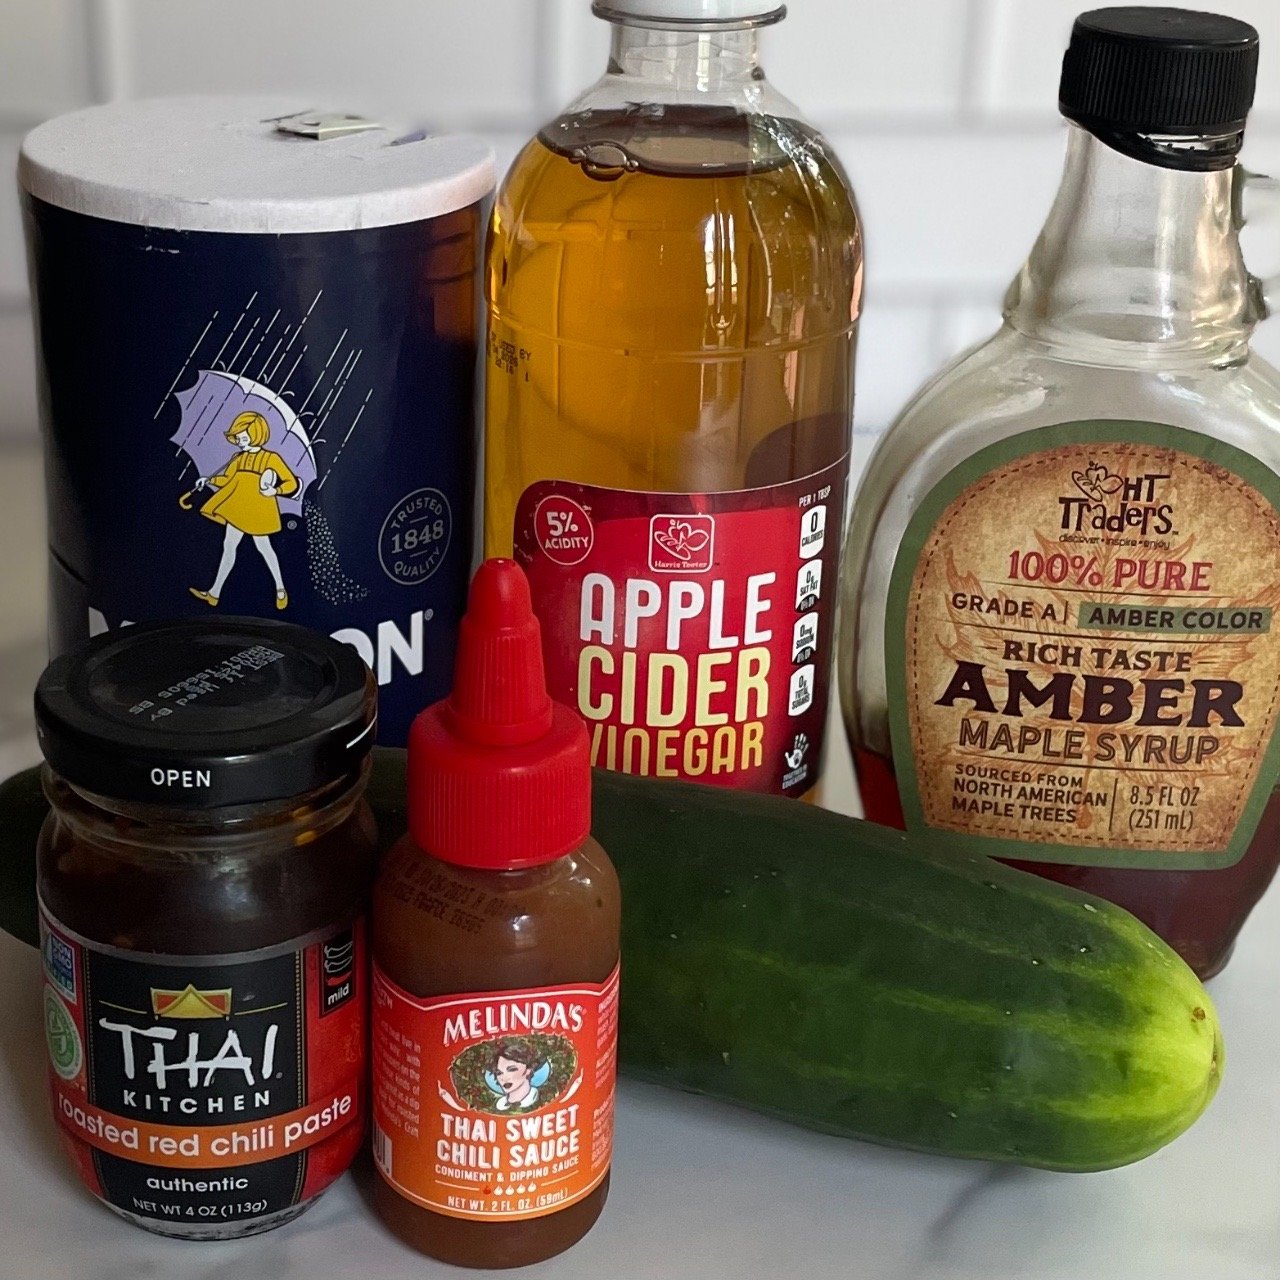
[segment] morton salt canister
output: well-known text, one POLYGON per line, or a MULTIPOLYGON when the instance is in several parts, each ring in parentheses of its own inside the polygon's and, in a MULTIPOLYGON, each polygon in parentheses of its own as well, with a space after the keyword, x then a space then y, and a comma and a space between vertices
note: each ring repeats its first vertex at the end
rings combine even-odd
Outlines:
POLYGON ((187 98, 119 103, 72 113, 37 127, 24 141, 19 169, 32 278, 48 486, 51 644, 55 657, 92 635, 146 619, 258 614, 307 625, 353 645, 373 670, 381 689, 381 740, 402 744, 414 713, 447 693, 471 560, 477 319, 475 273, 494 170, 491 150, 478 139, 390 129, 356 116, 325 114, 277 100, 187 98))

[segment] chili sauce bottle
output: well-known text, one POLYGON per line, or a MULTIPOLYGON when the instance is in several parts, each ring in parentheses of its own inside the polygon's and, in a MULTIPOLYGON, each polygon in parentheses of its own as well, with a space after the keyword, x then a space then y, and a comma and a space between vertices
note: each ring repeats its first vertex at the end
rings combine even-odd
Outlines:
POLYGON ((869 817, 927 832, 939 846, 992 855, 1118 902, 1166 938, 1203 977, 1218 971, 1280 860, 1280 737, 1280 626, 1280 375, 1250 351, 1250 333, 1265 313, 1266 286, 1246 272, 1237 238, 1249 179, 1236 163, 1257 75, 1258 33, 1242 21, 1179 9, 1103 8, 1078 18, 1063 65, 1060 105, 1070 124, 1065 176, 1045 227, 1007 297, 1003 328, 927 384, 879 443, 856 501, 847 548, 839 651, 844 711, 869 817))
POLYGON ((511 1267, 546 1259, 577 1242, 597 1220, 607 1196, 613 1127, 620 915, 618 880, 607 855, 590 836, 590 767, 587 734, 580 718, 546 694, 539 627, 522 570, 511 560, 490 560, 477 573, 461 628, 454 691, 415 720, 408 745, 409 833, 389 853, 375 887, 373 1008, 374 1152, 379 1173, 376 1209, 393 1232, 414 1247, 445 1262, 476 1267, 511 1267))
POLYGON ((826 140, 768 83, 759 60, 758 33, 786 13, 776 0, 600 0, 594 11, 613 25, 607 73, 536 136, 518 156, 496 199, 487 253, 486 548, 489 555, 513 555, 527 570, 545 639, 548 689, 586 718, 596 766, 796 796, 818 781, 829 688, 838 551, 851 431, 855 334, 862 289, 862 233, 849 182, 826 140))

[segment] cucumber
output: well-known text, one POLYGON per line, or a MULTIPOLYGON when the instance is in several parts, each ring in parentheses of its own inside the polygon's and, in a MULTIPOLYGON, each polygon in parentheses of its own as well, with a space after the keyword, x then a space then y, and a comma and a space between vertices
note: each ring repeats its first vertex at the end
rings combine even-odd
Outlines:
MULTIPOLYGON (((628 1074, 725 1099, 814 1129, 905 1148, 1071 1171, 1101 1170, 1141 1159, 1181 1134, 1204 1110, 1219 1084, 1224 1047, 1208 993, 1178 956, 1132 916, 1111 904, 986 860, 933 854, 924 840, 787 800, 597 772, 593 830, 618 867, 624 898, 620 1057, 628 1074)), ((34 770, 0 788, 1 924, 29 938, 34 934, 32 846, 45 807, 34 770)), ((379 750, 369 791, 386 846, 404 830, 403 752, 379 750)))
POLYGON ((1133 917, 1116 906, 976 856, 933 855, 924 840, 791 801, 673 782, 643 782, 617 774, 596 775, 593 832, 616 862, 623 888, 622 1064, 633 1075, 726 1099, 818 1130, 913 1149, 1069 1171, 1103 1170, 1143 1158, 1179 1135, 1203 1112, 1219 1084, 1224 1050, 1214 1009, 1200 982, 1175 952, 1133 917))

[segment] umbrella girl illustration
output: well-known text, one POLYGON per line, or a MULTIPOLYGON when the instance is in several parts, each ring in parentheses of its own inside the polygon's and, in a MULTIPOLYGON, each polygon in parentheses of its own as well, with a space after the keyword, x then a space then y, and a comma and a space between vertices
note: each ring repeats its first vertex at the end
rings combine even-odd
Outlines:
POLYGON ((192 587, 190 594, 216 607, 245 535, 250 536, 276 584, 276 608, 282 610, 289 604, 279 562, 269 538, 283 528, 277 498, 293 494, 300 484, 278 453, 266 448, 271 431, 263 415, 249 410, 236 417, 226 432, 226 439, 238 449, 220 473, 196 480, 196 490, 211 488, 215 491, 200 509, 203 516, 226 526, 221 560, 212 587, 207 591, 192 587))
POLYGON ((269 388, 244 377, 204 369, 190 389, 176 394, 183 413, 173 441, 200 473, 193 489, 180 498, 180 505, 191 510, 197 492, 211 491, 199 510, 207 519, 225 526, 221 558, 210 588, 189 587, 191 594, 212 607, 217 606, 245 536, 249 537, 274 581, 276 609, 284 610, 290 602, 272 538, 282 530, 282 512, 294 516, 300 512, 303 493, 318 475, 311 442, 292 408, 269 388))

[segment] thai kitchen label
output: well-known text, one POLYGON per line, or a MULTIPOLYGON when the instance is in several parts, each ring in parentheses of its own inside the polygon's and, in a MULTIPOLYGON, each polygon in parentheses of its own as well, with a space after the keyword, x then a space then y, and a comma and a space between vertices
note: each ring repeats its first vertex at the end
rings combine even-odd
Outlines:
POLYGON ((403 990, 374 965, 373 1064, 374 1156, 383 1179, 413 1203, 441 1214, 475 1220, 536 1218, 563 1209, 593 1192, 608 1173, 612 1150, 618 1016, 618 969, 606 981, 499 993, 421 998, 403 990))
POLYGON ((998 856, 1090 864, 1193 869, 1229 866, 1243 856, 1278 773, 1275 727, 1280 696, 1280 477, 1237 449, 1192 432, 1167 426, 1117 421, 1067 424, 1033 431, 980 452, 940 483, 917 512, 899 551, 892 581, 887 643, 893 745, 908 825, 952 834, 998 856))
POLYGON ((45 1026, 54 1114, 75 1167, 94 1194, 133 1216, 173 1226, 232 1227, 283 1212, 316 1196, 347 1168, 364 1138, 367 1008, 363 924, 347 927, 304 945, 233 957, 161 957, 91 944, 42 911, 45 1026))
POLYGON ((523 493, 515 518, 515 554, 528 573, 543 636, 550 695, 576 708, 587 722, 596 767, 779 794, 801 794, 816 784, 826 718, 846 460, 806 478, 769 487, 704 495, 620 491, 558 481, 536 483, 523 493))

